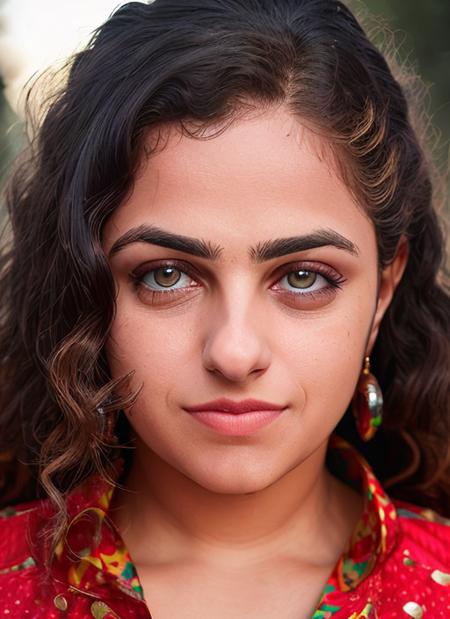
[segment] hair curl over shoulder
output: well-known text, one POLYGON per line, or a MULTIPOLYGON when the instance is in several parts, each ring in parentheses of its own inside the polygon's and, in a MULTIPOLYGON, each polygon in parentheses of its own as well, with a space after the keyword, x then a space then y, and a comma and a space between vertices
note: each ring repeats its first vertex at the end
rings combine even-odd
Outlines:
POLYGON ((372 356, 372 367, 385 395, 384 424, 372 444, 361 445, 348 423, 349 410, 337 429, 361 449, 394 495, 450 514, 449 449, 449 283, 444 261, 443 217, 434 203, 429 165, 414 130, 405 92, 380 53, 347 7, 338 0, 156 0, 151 4, 132 2, 117 10, 96 32, 87 48, 74 57, 65 87, 48 108, 26 158, 19 164, 6 189, 6 204, 12 235, 4 240, 0 266, 0 481, 3 504, 49 495, 59 509, 54 538, 61 534, 65 519, 64 492, 94 470, 104 473, 115 449, 103 441, 97 406, 102 405, 106 413, 123 409, 133 403, 138 395, 116 396, 128 377, 112 381, 104 349, 115 311, 115 284, 101 245, 103 224, 129 193, 142 153, 143 141, 150 127, 177 121, 182 130, 201 140, 202 128, 219 123, 224 127, 248 107, 281 104, 329 138, 344 179, 375 226, 380 270, 392 261, 402 235, 409 241, 409 259, 404 276, 385 315, 372 356))

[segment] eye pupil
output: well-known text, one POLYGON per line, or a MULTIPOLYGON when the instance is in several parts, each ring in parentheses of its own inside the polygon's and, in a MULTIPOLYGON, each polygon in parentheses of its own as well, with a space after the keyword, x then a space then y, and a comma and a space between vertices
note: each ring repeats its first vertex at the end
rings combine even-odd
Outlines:
POLYGON ((301 270, 291 272, 288 276, 288 280, 289 284, 295 287, 300 288, 307 288, 311 286, 315 283, 317 277, 317 273, 301 270))
POLYGON ((178 282, 180 278, 180 273, 176 268, 168 266, 158 268, 155 272, 154 278, 158 285, 165 286, 169 287, 178 282))

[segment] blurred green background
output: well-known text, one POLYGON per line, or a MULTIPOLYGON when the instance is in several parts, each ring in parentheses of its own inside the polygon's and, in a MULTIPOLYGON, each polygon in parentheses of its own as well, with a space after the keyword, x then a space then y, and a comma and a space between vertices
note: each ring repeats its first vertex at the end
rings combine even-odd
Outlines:
MULTIPOLYGON (((379 18, 394 34, 400 57, 408 62, 422 78, 429 91, 428 105, 433 124, 441 135, 439 143, 434 150, 435 159, 444 170, 448 169, 450 131, 450 0, 374 0, 347 0, 360 16, 367 9, 375 19, 379 18)), ((13 158, 20 148, 23 133, 21 125, 3 97, 3 83, 0 77, 0 184, 3 183, 13 158)))

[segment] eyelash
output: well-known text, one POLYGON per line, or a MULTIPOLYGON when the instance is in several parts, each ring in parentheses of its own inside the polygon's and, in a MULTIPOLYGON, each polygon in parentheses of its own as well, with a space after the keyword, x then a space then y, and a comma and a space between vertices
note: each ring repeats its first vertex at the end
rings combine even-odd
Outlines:
MULTIPOLYGON (((282 294, 297 298, 308 298, 313 300, 320 295, 326 295, 333 294, 345 284, 346 279, 341 276, 333 269, 324 265, 311 263, 306 261, 301 263, 294 263, 282 268, 281 274, 276 281, 278 282, 291 273, 298 271, 304 271, 317 274, 321 276, 328 282, 327 286, 316 291, 304 292, 295 292, 288 290, 277 291, 278 294, 282 294)), ((162 261, 154 265, 150 269, 143 265, 129 274, 136 290, 140 289, 146 296, 150 295, 152 301, 164 298, 168 299, 175 295, 183 294, 183 290, 190 287, 172 289, 168 289, 164 291, 154 290, 148 287, 143 281, 144 277, 150 273, 156 272, 159 268, 171 267, 197 281, 198 276, 194 269, 187 264, 174 261, 162 261)))

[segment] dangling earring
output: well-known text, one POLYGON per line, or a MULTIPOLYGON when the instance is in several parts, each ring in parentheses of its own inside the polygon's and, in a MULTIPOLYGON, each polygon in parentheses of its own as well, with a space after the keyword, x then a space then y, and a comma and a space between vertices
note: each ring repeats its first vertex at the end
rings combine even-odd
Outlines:
POLYGON ((360 376, 352 402, 352 409, 355 419, 358 432, 362 440, 369 441, 375 434, 382 421, 383 396, 377 380, 374 375, 370 373, 370 362, 369 355, 365 357, 364 367, 360 376))

